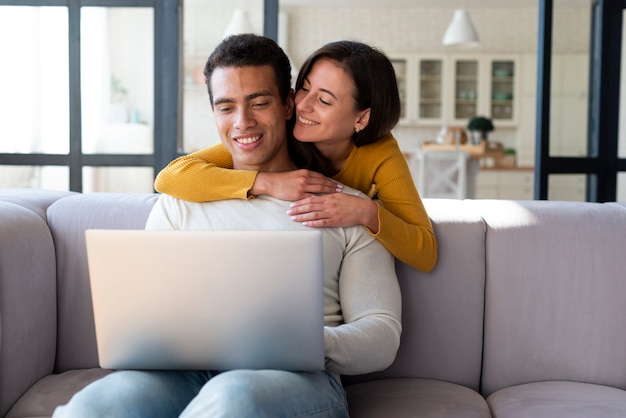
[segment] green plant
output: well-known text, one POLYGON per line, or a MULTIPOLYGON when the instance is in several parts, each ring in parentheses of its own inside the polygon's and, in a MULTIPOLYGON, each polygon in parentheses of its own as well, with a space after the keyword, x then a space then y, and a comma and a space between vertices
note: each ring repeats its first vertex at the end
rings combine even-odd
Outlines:
POLYGON ((516 151, 515 148, 505 148, 503 151, 504 154, 507 155, 511 155, 515 156, 516 155, 516 151))
POLYGON ((111 75, 111 89, 113 102, 123 102, 127 95, 127 91, 119 79, 115 75, 111 75))
POLYGON ((471 131, 489 132, 494 130, 493 124, 491 120, 485 117, 481 116, 477 116, 472 118, 471 118, 467 125, 467 129, 471 131))

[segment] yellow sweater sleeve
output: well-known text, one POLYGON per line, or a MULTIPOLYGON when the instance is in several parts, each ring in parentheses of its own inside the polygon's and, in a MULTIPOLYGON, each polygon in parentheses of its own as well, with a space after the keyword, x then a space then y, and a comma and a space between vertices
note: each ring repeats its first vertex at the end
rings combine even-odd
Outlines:
POLYGON ((373 186, 378 198, 383 204, 378 207, 379 231, 375 236, 396 258, 417 269, 427 272, 433 269, 437 261, 437 242, 432 225, 415 185, 406 160, 394 137, 390 134, 379 142, 354 149, 340 172, 334 178, 339 181, 372 196, 373 186))
POLYGON ((252 187, 256 178, 257 171, 234 170, 231 154, 220 144, 219 144, 181 157, 174 160, 158 173, 154 184, 157 191, 185 200, 197 202, 233 199, 245 199, 249 198, 248 192, 252 187))
MULTIPOLYGON (((375 236, 396 258, 413 267, 423 271, 431 271, 437 261, 437 243, 431 223, 413 181, 407 162, 400 150, 396 140, 390 134, 379 142, 354 149, 340 172, 334 178, 343 183, 371 196, 373 189, 382 203, 378 209, 379 231, 375 236)), ((155 190, 185 200, 198 202, 231 199, 247 199, 258 172, 232 169, 232 157, 221 144, 175 159, 157 175, 155 182, 155 190)))

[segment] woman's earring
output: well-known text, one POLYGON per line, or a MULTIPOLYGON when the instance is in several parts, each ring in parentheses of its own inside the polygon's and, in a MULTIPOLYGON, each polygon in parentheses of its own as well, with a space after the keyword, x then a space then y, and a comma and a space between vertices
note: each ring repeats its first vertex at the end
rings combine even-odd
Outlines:
POLYGON ((358 134, 359 133, 361 129, 357 126, 356 128, 355 126, 355 132, 358 134))

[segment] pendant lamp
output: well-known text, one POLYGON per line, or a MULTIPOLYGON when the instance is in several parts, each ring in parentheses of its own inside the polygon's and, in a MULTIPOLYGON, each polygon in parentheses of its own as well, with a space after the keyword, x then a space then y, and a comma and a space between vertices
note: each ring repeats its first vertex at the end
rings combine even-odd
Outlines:
MULTIPOLYGON (((256 33, 245 11, 240 9, 236 9, 226 29, 223 34, 222 39, 232 35, 248 33, 256 33)), ((279 38, 277 42, 285 52, 289 60, 291 67, 291 75, 294 82, 298 74, 298 68, 296 67, 287 51, 287 42, 288 18, 285 13, 281 12, 278 20, 279 28, 278 32, 279 38)))
POLYGON ((478 35, 468 13, 465 9, 457 9, 454 13, 452 20, 445 33, 443 39, 443 45, 448 46, 456 45, 471 46, 480 46, 478 35))
POLYGON ((248 33, 253 33, 255 32, 244 10, 236 9, 233 14, 231 19, 223 34, 222 38, 225 38, 231 35, 241 34, 248 33))

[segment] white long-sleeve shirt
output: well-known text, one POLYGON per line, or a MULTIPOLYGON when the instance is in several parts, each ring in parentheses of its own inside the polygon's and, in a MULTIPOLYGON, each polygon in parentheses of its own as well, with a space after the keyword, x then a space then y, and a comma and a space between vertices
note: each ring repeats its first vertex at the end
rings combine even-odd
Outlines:
MULTIPOLYGON (((394 359, 399 345, 401 330, 401 297, 396 275, 393 256, 361 226, 341 228, 321 228, 323 235, 324 273, 324 328, 326 365, 328 371, 341 374, 362 374, 381 370, 389 366, 394 359)), ((293 222, 286 213, 290 203, 268 196, 260 196, 251 200, 229 200, 199 203, 180 200, 167 195, 161 195, 147 221, 146 229, 161 230, 264 230, 307 229, 299 223, 293 222)), ((344 187, 344 192, 359 193, 344 187)))

